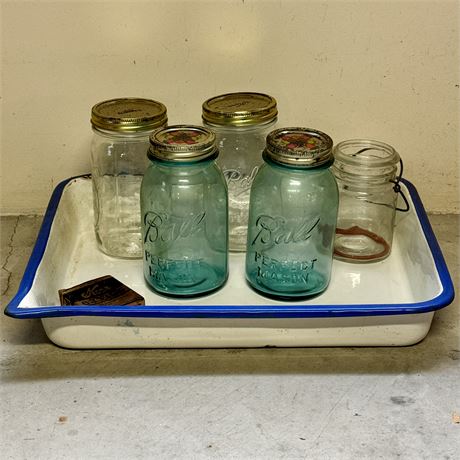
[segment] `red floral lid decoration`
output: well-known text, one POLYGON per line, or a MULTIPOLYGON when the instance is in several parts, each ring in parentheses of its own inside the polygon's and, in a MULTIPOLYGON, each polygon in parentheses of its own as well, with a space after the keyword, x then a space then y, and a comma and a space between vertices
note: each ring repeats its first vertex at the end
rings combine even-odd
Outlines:
POLYGON ((280 146, 288 149, 295 150, 314 150, 322 144, 321 140, 316 136, 312 136, 305 133, 289 133, 282 136, 277 139, 280 146))
POLYGON ((201 131, 191 129, 187 129, 181 130, 178 129, 173 131, 167 131, 166 129, 159 139, 160 141, 170 145, 193 145, 201 143, 207 139, 207 135, 201 131))
POLYGON ((332 152, 333 142, 329 135, 314 129, 298 127, 292 128, 282 128, 272 131, 267 137, 267 143, 265 153, 271 160, 285 165, 298 167, 313 168, 332 162, 332 152))

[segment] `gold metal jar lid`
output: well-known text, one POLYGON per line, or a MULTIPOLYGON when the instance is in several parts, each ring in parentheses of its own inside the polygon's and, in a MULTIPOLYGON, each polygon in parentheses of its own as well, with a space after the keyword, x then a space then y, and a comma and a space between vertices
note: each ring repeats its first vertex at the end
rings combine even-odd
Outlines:
POLYGON ((202 117, 205 122, 216 125, 222 126, 241 127, 267 123, 276 119, 278 113, 276 100, 272 97, 266 94, 251 92, 238 92, 220 95, 209 99, 204 102, 202 106, 202 117))
POLYGON ((126 133, 150 131, 160 127, 167 123, 167 110, 164 104, 150 99, 136 98, 118 98, 101 102, 93 106, 91 112, 91 123, 94 129, 99 130, 103 130, 120 133, 126 133))
POLYGON ((166 161, 181 162, 192 162, 199 161, 217 154, 218 153, 215 134, 204 127, 191 125, 174 125, 165 128, 159 129, 152 133, 150 137, 150 148, 148 154, 149 158, 154 158, 166 161))
POLYGON ((268 158, 277 163, 292 166, 304 168, 313 168, 333 162, 333 153, 332 155, 333 141, 327 134, 317 130, 306 128, 292 127, 294 128, 283 128, 272 131, 267 137, 266 147, 264 153, 268 158))

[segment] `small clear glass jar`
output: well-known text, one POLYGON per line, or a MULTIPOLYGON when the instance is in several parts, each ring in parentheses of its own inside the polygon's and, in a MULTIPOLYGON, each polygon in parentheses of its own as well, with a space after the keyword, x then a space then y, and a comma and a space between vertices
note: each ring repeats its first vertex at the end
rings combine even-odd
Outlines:
POLYGON ((316 130, 301 128, 282 128, 274 131, 268 135, 266 148, 263 155, 265 163, 260 169, 253 183, 251 191, 246 258, 246 277, 250 285, 257 290, 270 296, 285 298, 308 297, 322 292, 327 288, 330 278, 333 254, 333 248, 338 206, 338 192, 336 182, 330 168, 333 160, 332 153, 332 139, 326 134, 316 130))
POLYGON ((227 191, 225 180, 215 160, 218 154, 214 133, 202 127, 177 125, 155 131, 150 138, 151 146, 148 155, 151 163, 144 176, 141 189, 141 207, 144 253, 143 262, 145 279, 154 290, 165 295, 186 297, 200 295, 216 290, 224 284, 228 276, 228 220, 227 191))
POLYGON ((91 155, 95 233, 99 248, 107 255, 122 258, 142 258, 142 245, 139 201, 141 181, 148 164, 147 153, 149 146, 149 136, 154 129, 167 125, 167 116, 166 107, 161 103, 150 99, 130 98, 121 98, 104 101, 92 107, 91 120, 93 131, 91 155))
POLYGON ((275 126, 277 119, 277 104, 274 98, 266 94, 249 92, 240 92, 221 95, 209 99, 204 102, 202 108, 203 124, 215 132, 220 153, 218 161, 227 182, 229 199, 229 250, 237 252, 244 252, 246 248, 247 227, 250 191, 252 183, 262 163, 262 152, 265 146, 265 139, 267 135, 275 126))
POLYGON ((400 157, 392 146, 379 141, 362 139, 355 139, 341 142, 335 146, 334 153, 335 161, 332 169, 338 184, 340 195, 338 220, 335 241, 335 258, 349 262, 373 262, 382 260, 389 256, 392 245, 397 197, 397 173, 400 157))

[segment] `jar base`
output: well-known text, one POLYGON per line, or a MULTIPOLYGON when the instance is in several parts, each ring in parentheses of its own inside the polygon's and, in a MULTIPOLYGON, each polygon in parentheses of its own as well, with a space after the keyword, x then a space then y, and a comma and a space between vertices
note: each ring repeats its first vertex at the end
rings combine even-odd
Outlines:
POLYGON ((388 257, 391 249, 390 245, 384 238, 369 230, 356 225, 348 228, 337 228, 336 233, 334 247, 334 258, 349 262, 361 263, 374 262, 382 260, 388 257))
POLYGON ((128 232, 119 232, 110 234, 102 241, 96 231, 96 237, 99 249, 105 254, 112 257, 126 259, 141 259, 143 251, 141 237, 140 233, 135 233, 126 231, 128 232))
POLYGON ((297 284, 288 286, 284 283, 268 283, 257 281, 257 271, 252 272, 254 273, 248 275, 246 279, 250 287, 264 296, 278 300, 302 300, 317 296, 324 292, 329 284, 329 280, 321 273, 315 271, 309 272, 309 284, 306 289, 305 285, 297 284))
POLYGON ((209 294, 221 288, 227 280, 228 276, 228 272, 223 271, 204 263, 200 263, 200 267, 193 266, 193 271, 186 272, 177 270, 162 271, 158 270, 150 276, 144 273, 144 276, 148 286, 158 294, 169 297, 183 298, 198 297, 209 294))

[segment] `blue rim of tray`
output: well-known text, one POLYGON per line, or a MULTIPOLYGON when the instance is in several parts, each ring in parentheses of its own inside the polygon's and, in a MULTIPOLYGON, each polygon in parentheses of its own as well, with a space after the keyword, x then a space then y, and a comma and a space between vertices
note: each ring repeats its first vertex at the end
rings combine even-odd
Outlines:
POLYGON ((296 303, 292 304, 286 303, 278 305, 226 305, 220 306, 198 305, 140 306, 55 306, 18 307, 20 303, 30 290, 47 245, 52 224, 64 190, 67 184, 76 179, 83 178, 90 178, 89 174, 66 179, 57 185, 51 197, 33 250, 19 287, 18 292, 6 307, 5 314, 12 317, 25 319, 36 318, 75 316, 146 317, 171 318, 286 318, 376 316, 424 313, 440 309, 450 304, 454 298, 454 288, 448 269, 418 193, 413 184, 406 180, 402 179, 409 192, 417 215, 434 260, 442 288, 441 293, 432 299, 416 303, 388 304, 317 305, 296 303))

